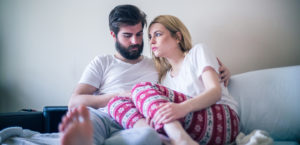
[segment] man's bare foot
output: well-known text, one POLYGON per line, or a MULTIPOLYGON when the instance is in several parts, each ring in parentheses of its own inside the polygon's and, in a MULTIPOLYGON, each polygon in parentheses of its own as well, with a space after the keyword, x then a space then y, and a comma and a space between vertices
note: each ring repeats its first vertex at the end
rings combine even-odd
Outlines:
POLYGON ((89 112, 87 108, 83 106, 81 106, 67 113, 67 115, 63 117, 62 122, 59 126, 59 130, 62 134, 60 140, 62 145, 92 145, 93 143, 93 129, 91 121, 90 122, 89 112))

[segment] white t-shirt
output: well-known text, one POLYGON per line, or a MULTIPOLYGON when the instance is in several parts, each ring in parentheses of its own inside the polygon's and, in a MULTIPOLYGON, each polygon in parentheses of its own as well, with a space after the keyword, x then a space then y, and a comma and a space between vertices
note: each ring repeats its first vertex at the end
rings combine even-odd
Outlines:
MULTIPOLYGON (((182 63, 181 69, 180 70, 177 76, 173 77, 171 76, 170 71, 168 71, 165 77, 162 81, 162 85, 163 85, 169 88, 185 94, 189 96, 194 97, 197 95, 201 94, 204 90, 205 88, 203 83, 202 76, 201 78, 204 69, 208 66, 212 67, 218 74, 220 72, 218 71, 219 65, 216 58, 216 57, 210 50, 204 47, 200 44, 198 44, 193 47, 185 57, 182 63)), ((224 83, 220 83, 221 85, 222 91, 222 95, 221 99, 216 103, 219 104, 224 104, 229 105, 236 113, 238 105, 234 98, 229 94, 228 90, 224 85, 224 83)))
POLYGON ((88 84, 98 88, 98 91, 93 94, 96 95, 107 94, 112 93, 130 91, 135 84, 146 81, 150 82, 157 83, 158 75, 152 60, 144 56, 144 57, 139 63, 133 64, 127 63, 118 59, 112 55, 104 55, 102 56, 96 56, 90 63, 86 68, 79 82, 79 83, 88 84))

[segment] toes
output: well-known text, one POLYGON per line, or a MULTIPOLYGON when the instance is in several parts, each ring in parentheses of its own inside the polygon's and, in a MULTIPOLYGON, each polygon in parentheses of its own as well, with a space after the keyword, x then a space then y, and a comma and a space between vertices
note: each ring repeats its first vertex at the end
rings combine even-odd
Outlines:
POLYGON ((84 106, 80 106, 78 109, 78 111, 81 117, 85 120, 89 120, 90 118, 88 109, 84 106))

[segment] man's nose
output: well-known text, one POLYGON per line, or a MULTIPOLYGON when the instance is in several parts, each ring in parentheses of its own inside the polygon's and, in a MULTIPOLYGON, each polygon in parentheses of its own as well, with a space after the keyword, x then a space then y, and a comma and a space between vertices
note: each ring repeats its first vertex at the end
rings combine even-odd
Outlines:
POLYGON ((137 37, 136 36, 132 36, 131 41, 132 44, 138 44, 138 40, 139 41, 137 37))

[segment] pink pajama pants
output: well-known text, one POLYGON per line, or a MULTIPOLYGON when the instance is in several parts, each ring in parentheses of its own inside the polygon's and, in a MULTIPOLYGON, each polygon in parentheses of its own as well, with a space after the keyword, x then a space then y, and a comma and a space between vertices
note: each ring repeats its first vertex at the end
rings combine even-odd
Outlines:
MULTIPOLYGON (((108 111, 110 116, 114 118, 117 122, 125 128, 132 128, 135 123, 140 119, 147 117, 153 117, 158 109, 159 104, 169 102, 179 103, 191 98, 183 94, 167 88, 161 85, 155 84, 148 82, 144 82, 138 84, 134 86, 131 92, 133 98, 117 96, 110 100, 108 104, 108 111)), ((239 131, 239 119, 236 113, 229 106, 222 104, 215 104, 200 111, 192 112, 188 114, 183 118, 179 120, 183 127, 192 138, 197 141, 201 144, 209 144, 213 145, 220 144, 227 144, 233 142, 237 135, 239 131)), ((162 131, 163 124, 155 124, 154 127, 158 132, 162 131)))

